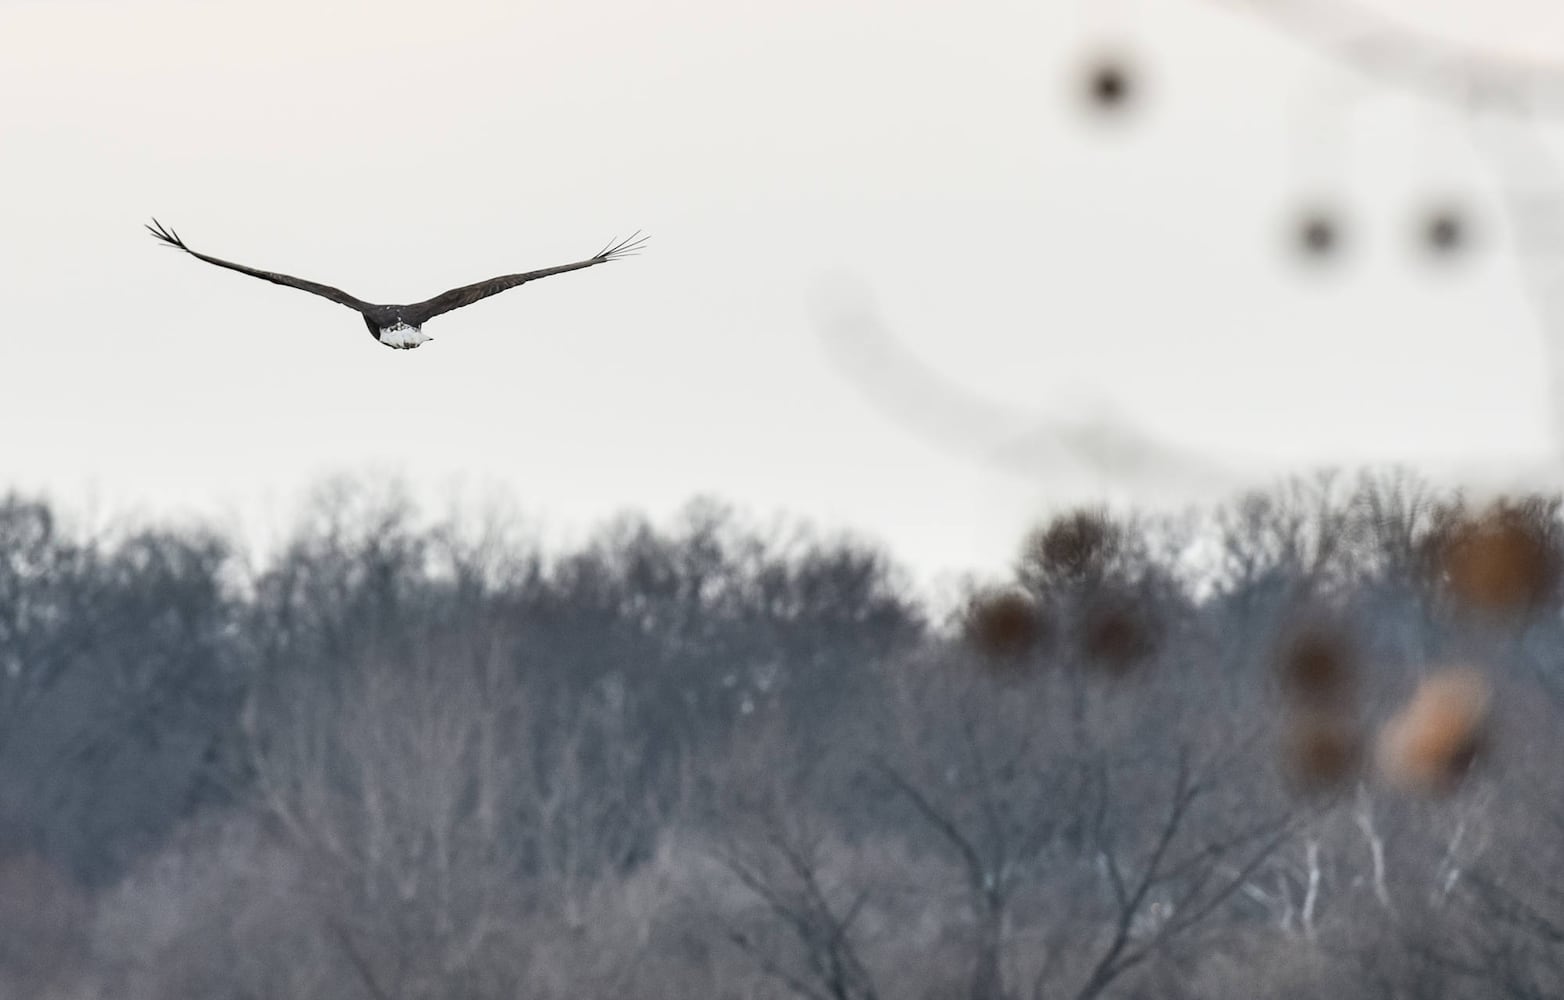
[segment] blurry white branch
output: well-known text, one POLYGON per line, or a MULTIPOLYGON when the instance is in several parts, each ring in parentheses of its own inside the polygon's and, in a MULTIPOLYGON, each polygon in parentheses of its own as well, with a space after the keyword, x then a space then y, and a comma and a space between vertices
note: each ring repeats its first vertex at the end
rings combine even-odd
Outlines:
POLYGON ((1552 149, 1546 136, 1537 129, 1506 122, 1483 122, 1474 137, 1492 169, 1508 220, 1513 252, 1540 327, 1551 404, 1553 445, 1556 453, 1564 452, 1564 160, 1552 149))
POLYGON ((881 412, 946 451, 1034 480, 1088 476, 1098 487, 1125 487, 1133 490, 1203 488, 1229 480, 1231 473, 1209 458, 1167 442, 1139 428, 1100 399, 1069 401, 1080 415, 1052 419, 986 399, 931 368, 908 349, 887 326, 867 291, 857 286, 840 285, 817 298, 817 322, 824 347, 833 363, 881 412))
POLYGON ((1383 16, 1359 4, 1334 0, 1223 0, 1228 7, 1256 17, 1370 79, 1450 103, 1470 111, 1496 111, 1529 114, 1564 115, 1564 66, 1507 56, 1442 37, 1383 16))

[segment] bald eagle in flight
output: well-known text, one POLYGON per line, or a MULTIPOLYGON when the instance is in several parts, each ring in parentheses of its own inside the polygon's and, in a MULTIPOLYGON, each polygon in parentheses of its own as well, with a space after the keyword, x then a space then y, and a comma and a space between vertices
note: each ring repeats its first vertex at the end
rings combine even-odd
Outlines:
POLYGON ((355 310, 361 314, 372 336, 380 343, 396 349, 413 349, 431 339, 420 329, 428 320, 532 280, 592 266, 635 254, 647 241, 639 232, 624 240, 607 245, 597 254, 587 259, 532 271, 501 276, 455 288, 415 304, 385 305, 365 302, 335 287, 278 273, 261 270, 213 257, 190 249, 172 229, 163 227, 155 218, 147 228, 162 244, 182 250, 203 261, 271 282, 304 290, 355 310))

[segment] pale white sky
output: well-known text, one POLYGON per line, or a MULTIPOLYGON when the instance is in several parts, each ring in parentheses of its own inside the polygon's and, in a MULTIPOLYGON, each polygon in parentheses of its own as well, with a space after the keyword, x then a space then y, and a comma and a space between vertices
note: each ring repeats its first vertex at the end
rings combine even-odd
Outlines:
MULTIPOLYGON (((623 508, 662 514, 705 492, 765 514, 783 511, 882 541, 923 576, 1002 567, 1033 518, 1093 497, 1177 504, 1314 464, 1394 460, 1505 471, 1548 464, 1553 445, 1542 329, 1507 241, 1496 169, 1454 113, 1346 74, 1304 46, 1218 2, 811 0, 786 4, 612 0, 590 3, 0 0, 0 276, 8 299, 0 374, 0 487, 47 491, 62 502, 153 514, 222 513, 274 528, 323 474, 391 470, 431 493, 503 490, 553 529, 572 534, 623 508), (376 346, 353 312, 159 249, 140 227, 154 213, 204 252, 337 285, 370 301, 411 301, 478 278, 576 259, 639 227, 653 238, 643 257, 526 286, 430 322, 434 342, 409 353, 376 346), (1133 54, 1148 100, 1114 128, 1086 122, 1073 99, 1081 62, 1104 47, 1133 54), (1292 211, 1322 193, 1348 212, 1351 250, 1330 267, 1300 270, 1282 248, 1292 211), (1478 251, 1452 266, 1432 266, 1414 246, 1421 211, 1450 197, 1476 212, 1478 251), (1070 441, 1099 442, 1110 459, 1086 464, 1070 441), (1060 439, 1051 421, 1100 421, 1060 439)), ((1558 5, 1446 0, 1430 9, 1429 30, 1537 57, 1537 18, 1558 5)), ((1378 0, 1393 16, 1418 17, 1415 4, 1378 0)))

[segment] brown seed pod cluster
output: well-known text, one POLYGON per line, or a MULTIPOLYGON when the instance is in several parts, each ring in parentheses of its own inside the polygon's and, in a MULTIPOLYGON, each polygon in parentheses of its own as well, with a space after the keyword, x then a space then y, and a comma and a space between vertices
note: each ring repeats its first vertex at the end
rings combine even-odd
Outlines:
POLYGON ((1080 628, 1081 649, 1089 663, 1099 666, 1114 674, 1123 674, 1152 654, 1156 647, 1156 627, 1148 614, 1128 596, 1101 596, 1090 603, 1084 611, 1080 628))
POLYGON ((1102 575, 1121 548, 1121 529, 1101 509, 1080 509, 1062 515, 1030 534, 1023 547, 1023 575, 1033 575, 1045 583, 1080 582, 1102 575))
POLYGON ((1346 636, 1339 629, 1315 622, 1298 628, 1283 640, 1277 654, 1277 666, 1286 703, 1283 726, 1282 749, 1286 774, 1300 791, 1323 792, 1340 787, 1358 774, 1363 741, 1354 703, 1357 658, 1346 636))
POLYGON ((1285 643, 1279 657, 1279 665, 1284 689, 1294 703, 1320 709, 1343 709, 1351 698, 1355 673, 1354 654, 1345 638, 1336 631, 1320 627, 1301 629, 1285 643))
POLYGON ((1046 630, 1042 613, 1031 596, 1017 589, 990 590, 977 595, 969 603, 963 622, 964 637, 970 646, 991 659, 1015 661, 1032 652, 1041 642, 1046 630))
POLYGON ((1357 710, 1358 658, 1348 635, 1338 627, 1317 622, 1299 626, 1277 646, 1276 664, 1285 701, 1280 742, 1285 774, 1298 792, 1310 793, 1333 791, 1358 778, 1366 765, 1372 764, 1381 778, 1406 791, 1437 795, 1452 789, 1481 750, 1486 737, 1490 698, 1487 679, 1472 668, 1447 668, 1424 679, 1407 703, 1381 727, 1371 743, 1357 710))
POLYGON ((1324 792, 1339 788, 1358 775, 1362 755, 1362 740, 1356 720, 1349 715, 1315 710, 1304 710, 1290 713, 1283 734, 1283 752, 1287 776, 1298 790, 1309 793, 1324 792))
POLYGON ((1440 576, 1452 596, 1465 607, 1492 613, 1520 613, 1537 605, 1556 584, 1559 563, 1548 538, 1546 515, 1526 507, 1498 503, 1479 516, 1450 516, 1437 532, 1435 544, 1440 576))
POLYGON ((1429 793, 1447 792, 1470 767, 1485 740, 1491 697, 1488 682, 1480 672, 1470 668, 1452 668, 1425 678, 1406 705, 1382 728, 1377 749, 1378 767, 1388 780, 1406 790, 1429 793))

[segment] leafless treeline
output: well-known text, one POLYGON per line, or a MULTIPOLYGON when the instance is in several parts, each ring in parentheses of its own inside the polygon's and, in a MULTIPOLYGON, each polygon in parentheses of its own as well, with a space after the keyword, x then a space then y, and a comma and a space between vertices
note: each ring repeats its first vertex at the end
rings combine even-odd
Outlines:
POLYGON ((920 606, 886 558, 852 542, 756 529, 710 503, 692 506, 672 530, 626 519, 570 554, 547 556, 493 524, 426 523, 392 491, 353 487, 323 495, 280 555, 255 568, 212 532, 138 529, 93 536, 61 527, 47 503, 0 501, 0 995, 66 998, 309 1000, 667 997, 948 998, 1557 996, 1564 988, 1564 784, 1553 764, 1564 705, 1564 635, 1555 568, 1564 551, 1557 498, 1525 498, 1485 508, 1396 475, 1302 479, 1189 518, 1152 520, 1086 511, 1058 517, 1021 545, 1013 579, 987 582, 950 621, 920 606), (1447 783, 1408 790, 1375 764, 1375 739, 1422 678, 1453 664, 1475 667, 1493 695, 1492 723, 1438 761, 1447 783))

